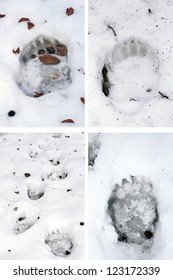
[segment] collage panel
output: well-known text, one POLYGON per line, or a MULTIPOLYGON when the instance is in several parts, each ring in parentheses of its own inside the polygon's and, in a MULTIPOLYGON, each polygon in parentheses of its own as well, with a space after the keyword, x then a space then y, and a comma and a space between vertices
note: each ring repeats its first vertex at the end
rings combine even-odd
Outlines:
POLYGON ((85 251, 85 233, 84 210, 85 206, 84 155, 84 133, 33 133, 12 134, 0 133, 0 237, 1 241, 0 245, 0 260, 31 260, 35 259, 40 260, 76 260, 84 259, 85 251))
POLYGON ((173 2, 168 0, 159 1, 155 0, 129 0, 125 1, 119 0, 89 0, 89 105, 89 126, 96 127, 173 127, 172 97, 173 99, 173 77, 172 73, 173 65, 173 48, 172 35, 173 23, 172 19, 173 9, 173 2))
POLYGON ((6 260, 9 265, 10 261, 33 260, 55 261, 62 271, 63 261, 68 261, 68 268, 74 264, 73 260, 83 260, 85 265, 84 272, 89 273, 88 263, 102 265, 102 261, 109 260, 109 275, 113 275, 111 266, 114 260, 122 260, 122 269, 129 260, 149 260, 173 260, 173 229, 172 176, 173 154, 172 150, 173 136, 173 112, 172 108, 173 94, 173 43, 172 39, 173 21, 173 0, 87 0, 26 0, 0 0, 0 239, 0 261, 6 260))
POLYGON ((172 173, 173 157, 172 147, 173 137, 173 133, 100 133, 100 134, 89 134, 89 240, 89 259, 98 260, 158 260, 173 259, 173 244, 172 240, 173 230, 173 205, 172 201, 173 193, 173 177, 172 173))
POLYGON ((16 0, 1 0, 0 13, 0 115, 0 127, 79 127, 84 126, 84 77, 85 73, 84 66, 84 0, 79 1, 75 0, 62 1, 60 0, 30 0, 26 1, 16 0))

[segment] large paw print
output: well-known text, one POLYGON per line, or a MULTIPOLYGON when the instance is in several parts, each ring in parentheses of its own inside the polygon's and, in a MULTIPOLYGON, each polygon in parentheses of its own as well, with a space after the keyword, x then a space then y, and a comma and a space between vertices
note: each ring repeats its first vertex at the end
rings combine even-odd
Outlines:
POLYGON ((123 179, 121 184, 116 184, 114 188, 108 201, 108 213, 111 219, 113 225, 118 235, 118 241, 139 244, 151 245, 156 230, 157 224, 159 218, 158 211, 158 203, 153 191, 153 187, 152 183, 148 181, 145 177, 139 176, 131 176, 131 180, 123 179))
POLYGON ((55 39, 40 35, 34 40, 25 47, 22 52, 20 57, 21 71, 19 85, 22 89, 24 93, 30 96, 38 97, 56 90, 60 90, 65 88, 71 83, 71 79, 70 74, 71 70, 68 64, 68 50, 66 46, 55 39))
POLYGON ((39 199, 44 195, 45 191, 45 186, 44 181, 41 180, 41 178, 37 177, 33 178, 28 178, 27 181, 26 186, 27 184, 27 191, 28 197, 32 200, 37 200, 39 199))
POLYGON ((39 215, 39 211, 37 208, 37 207, 32 206, 28 203, 24 201, 19 201, 14 204, 11 211, 11 219, 13 230, 15 234, 20 234, 24 232, 30 228, 38 221, 40 217, 39 215))
POLYGON ((135 38, 131 38, 121 43, 117 44, 111 52, 107 54, 102 70, 102 90, 105 96, 110 98, 113 103, 119 110, 128 111, 130 106, 138 111, 141 102, 147 102, 155 98, 160 98, 158 91, 159 67, 160 62, 158 57, 153 48, 147 43, 135 38))

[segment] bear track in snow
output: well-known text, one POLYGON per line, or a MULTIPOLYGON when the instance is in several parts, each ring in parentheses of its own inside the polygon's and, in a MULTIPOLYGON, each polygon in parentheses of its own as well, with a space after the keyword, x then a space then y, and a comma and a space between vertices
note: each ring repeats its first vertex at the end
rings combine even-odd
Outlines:
POLYGON ((141 245, 145 248, 149 248, 152 246, 153 240, 157 227, 158 219, 159 221, 158 206, 157 208, 158 203, 153 191, 153 187, 152 183, 148 181, 145 177, 141 176, 131 176, 131 181, 124 178, 121 184, 122 185, 116 184, 112 192, 108 201, 108 208, 107 210, 110 217, 113 225, 118 236, 118 241, 122 242, 133 243, 141 245))
POLYGON ((45 187, 44 183, 41 179, 41 178, 37 177, 39 178, 35 177, 37 178, 28 178, 27 181, 27 191, 28 197, 32 200, 37 200, 44 196, 45 192, 45 187))
POLYGON ((155 97, 158 84, 159 72, 159 59, 153 48, 148 44, 136 38, 130 38, 116 45, 112 51, 107 55, 101 72, 102 74, 102 91, 106 97, 110 97, 117 102, 123 98, 123 93, 126 92, 127 96, 127 101, 135 101, 148 100, 155 97), (114 88, 114 93, 112 92, 114 88), (126 69, 128 65, 128 69, 126 69))
POLYGON ((70 255, 72 251, 73 245, 72 241, 68 233, 67 233, 63 231, 62 232, 58 230, 56 231, 54 231, 46 236, 45 240, 45 244, 49 246, 51 248, 51 252, 55 255, 60 257, 64 257, 70 255))
POLYGON ((19 234, 23 233, 27 230, 31 228, 39 219, 40 218, 39 211, 37 208, 38 207, 33 206, 28 203, 24 201, 17 201, 13 206, 12 214, 13 226, 13 230, 15 234, 19 234))
POLYGON ((25 94, 31 96, 35 97, 39 97, 43 95, 51 92, 57 90, 65 89, 71 83, 71 79, 70 75, 71 69, 68 64, 68 50, 66 46, 55 39, 40 35, 35 39, 30 42, 22 51, 20 57, 20 72, 19 85, 25 94))

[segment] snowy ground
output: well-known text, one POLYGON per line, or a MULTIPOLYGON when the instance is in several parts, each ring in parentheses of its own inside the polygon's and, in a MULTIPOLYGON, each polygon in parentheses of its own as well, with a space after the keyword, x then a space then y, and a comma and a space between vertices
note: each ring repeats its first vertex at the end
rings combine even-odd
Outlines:
POLYGON ((173 46, 172 35, 173 23, 172 19, 173 9, 173 1, 169 0, 158 1, 156 0, 129 0, 125 1, 117 0, 90 0, 89 3, 89 103, 89 122, 91 126, 145 126, 149 127, 156 126, 173 126, 173 114, 172 110, 173 102, 173 78, 172 74, 173 64, 173 46))
POLYGON ((0 239, 4 241, 0 245, 0 259, 84 259, 84 151, 84 134, 61 134, 55 133, 53 134, 0 134, 0 209, 0 239))
POLYGON ((26 1, 14 0, 1 0, 0 9, 0 126, 83 126, 84 120, 84 40, 84 1, 70 0, 65 1, 57 0, 30 0, 26 1), (62 62, 57 65, 43 65, 36 52, 43 49, 42 45, 31 54, 31 58, 24 66, 21 57, 26 50, 25 47, 29 44, 34 43, 36 38, 41 35, 45 36, 53 40, 57 40, 68 48, 67 56, 61 55, 57 57, 62 62), (70 82, 65 85, 61 90, 61 86, 53 87, 50 86, 50 90, 46 92, 43 88, 37 85, 42 84, 41 78, 46 79, 51 75, 52 82, 56 82, 60 74, 58 69, 67 65, 70 70, 70 82), (71 7, 73 11, 72 15, 67 15, 65 11, 71 7), (22 18, 27 18, 27 21, 17 22, 22 18), (44 95, 36 98, 31 96, 35 95, 38 96, 43 93, 44 95), (33 28, 28 29, 28 26, 33 28), (22 84, 23 80, 25 84, 22 84))
MULTIPOLYGON (((90 163, 89 174, 89 242, 89 257, 92 259, 173 259, 173 243, 172 239, 173 231, 173 223, 172 219, 173 213, 173 205, 172 201, 173 195, 173 190, 172 186, 173 178, 172 172, 173 158, 172 146, 173 140, 173 134, 159 134, 99 134, 91 135, 90 140, 90 146, 96 147, 100 146, 99 150, 96 148, 95 161, 93 167, 90 163), (153 237, 146 227, 151 225, 151 219, 153 219, 153 202, 157 208, 158 220, 152 229, 153 237), (115 217, 114 222, 110 216, 110 198, 116 195, 117 197, 114 205, 115 217), (148 238, 138 239, 142 237, 136 232, 136 224, 142 221, 140 225, 139 234, 143 226, 143 231, 148 238), (124 240, 120 240, 122 227, 126 235, 124 240), (124 203, 120 205, 120 199, 124 203), (138 220, 136 215, 138 210, 138 220), (120 212, 119 204, 121 207, 120 212)), ((90 149, 92 158, 93 158, 93 149, 90 149)))

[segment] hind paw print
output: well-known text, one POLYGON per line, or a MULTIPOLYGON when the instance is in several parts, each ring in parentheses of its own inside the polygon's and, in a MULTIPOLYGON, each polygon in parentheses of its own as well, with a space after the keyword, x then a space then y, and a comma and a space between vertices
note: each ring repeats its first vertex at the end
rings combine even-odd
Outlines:
MULTIPOLYGON (((119 106, 122 111, 125 103, 128 102, 126 106, 128 112, 129 107, 135 102, 147 102, 152 99, 157 97, 157 95, 159 99, 159 95, 157 91, 159 75, 159 68, 160 62, 158 57, 153 48, 148 44, 138 39, 134 38, 131 38, 115 46, 111 53, 108 54, 106 58, 101 72, 102 74, 102 90, 105 96, 111 98, 111 99, 115 106, 119 106)), ((131 107, 134 109, 134 106, 131 107)), ((138 110, 139 108, 135 109, 138 110)))
POLYGON ((124 178, 121 184, 116 184, 114 188, 108 201, 108 214, 110 217, 113 225, 118 235, 118 241, 123 242, 139 244, 143 244, 148 246, 152 246, 152 241, 157 227, 157 223, 159 218, 158 213, 158 203, 153 191, 153 187, 152 183, 148 181, 145 177, 139 176, 131 176, 130 180, 124 178))

